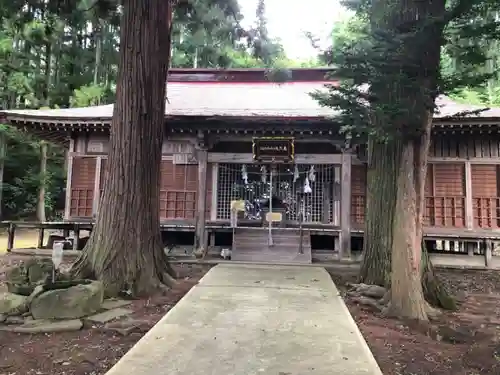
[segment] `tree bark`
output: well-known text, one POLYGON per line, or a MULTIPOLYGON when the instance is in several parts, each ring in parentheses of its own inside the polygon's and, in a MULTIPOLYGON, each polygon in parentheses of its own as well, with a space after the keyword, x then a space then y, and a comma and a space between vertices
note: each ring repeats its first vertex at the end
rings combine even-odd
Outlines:
MULTIPOLYGON (((96 87, 99 83, 100 71, 102 55, 103 28, 101 20, 97 19, 94 23, 94 39, 95 53, 94 70, 94 74, 93 83, 96 87)), ((100 97, 97 104, 100 105, 100 97)))
POLYGON ((45 107, 50 107, 50 92, 52 84, 52 45, 51 41, 46 42, 45 61, 45 70, 44 74, 45 76, 43 94, 43 98, 44 98, 43 102, 45 107))
MULTIPOLYGON (((368 167, 366 224, 364 236, 364 246, 363 259, 360 270, 359 281, 367 284, 383 286, 390 289, 391 283, 391 253, 393 237, 393 221, 395 213, 396 179, 397 164, 395 162, 397 153, 396 146, 387 144, 369 141, 370 156, 368 167)), ((422 285, 426 301, 436 307, 452 310, 456 309, 456 303, 435 273, 424 242, 422 241, 421 259, 422 285)))
POLYGON ((404 142, 400 155, 400 162, 398 170, 396 202, 395 214, 393 224, 394 232, 392 248, 391 285, 391 291, 390 314, 421 321, 427 320, 426 305, 422 286, 421 259, 423 223, 425 176, 427 171, 427 162, 430 140, 430 133, 432 121, 432 113, 429 112, 427 122, 424 126, 422 135, 417 139, 404 142))
POLYGON ((123 292, 138 296, 150 295, 166 284, 172 284, 174 273, 168 263, 161 239, 159 215, 159 194, 161 151, 164 131, 166 84, 169 59, 172 4, 166 0, 124 0, 121 27, 120 58, 115 108, 111 127, 110 149, 106 171, 106 183, 94 229, 81 255, 73 267, 74 274, 79 277, 90 277, 103 281, 107 295, 116 295, 123 292))
POLYGON ((398 168, 398 144, 394 142, 383 143, 370 139, 368 145, 369 158, 367 168, 367 203, 366 207, 364 241, 363 259, 360 270, 359 281, 367 284, 384 286, 390 289, 391 277, 391 253, 393 234, 393 222, 395 206, 396 187, 396 172, 398 168))

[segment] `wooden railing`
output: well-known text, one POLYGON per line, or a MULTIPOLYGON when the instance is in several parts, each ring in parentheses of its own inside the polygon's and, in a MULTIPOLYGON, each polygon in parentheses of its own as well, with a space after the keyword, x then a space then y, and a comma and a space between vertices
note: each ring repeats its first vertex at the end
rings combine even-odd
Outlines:
MULTIPOLYGON (((424 219, 424 225, 432 227, 464 228, 466 225, 466 219, 465 196, 425 196, 424 219)), ((472 197, 473 208, 473 228, 500 228, 500 197, 472 197)), ((352 195, 351 216, 351 221, 353 225, 360 225, 364 224, 366 199, 364 195, 352 195)))
POLYGON ((472 199, 474 227, 481 228, 500 228, 500 197, 473 197, 472 199))
POLYGON ((428 226, 445 227, 465 227, 465 196, 428 196, 425 197, 424 218, 424 225, 428 226))

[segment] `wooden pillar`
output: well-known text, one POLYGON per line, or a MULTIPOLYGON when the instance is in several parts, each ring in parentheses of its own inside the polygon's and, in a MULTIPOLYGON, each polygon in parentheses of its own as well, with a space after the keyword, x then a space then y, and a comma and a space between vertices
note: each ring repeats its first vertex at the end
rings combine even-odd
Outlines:
POLYGON ((198 169, 198 178, 197 201, 196 226, 195 233, 195 251, 201 249, 205 250, 206 243, 205 226, 206 221, 205 218, 206 205, 207 177, 208 157, 208 153, 206 147, 200 147, 197 149, 198 169))
POLYGON ((79 248, 80 230, 79 225, 77 224, 75 224, 74 229, 73 250, 78 250, 79 248))
POLYGON ((322 191, 323 194, 322 199, 322 223, 327 224, 331 223, 332 219, 332 216, 330 211, 332 195, 332 182, 326 182, 323 184, 322 191))
POLYGON ((214 248, 215 246, 215 232, 213 231, 211 232, 210 233, 210 239, 209 243, 211 248, 214 248))
POLYGON ((42 226, 39 230, 37 246, 38 249, 42 249, 43 248, 44 236, 44 229, 42 226))
POLYGON ((7 252, 9 252, 13 249, 14 245, 15 236, 16 226, 13 222, 9 224, 8 235, 7 248, 7 252))
POLYGON ((47 170, 47 157, 48 145, 46 141, 41 141, 39 145, 40 147, 40 184, 38 193, 37 208, 37 220, 40 222, 45 222, 46 220, 45 200, 46 192, 46 184, 47 176, 46 178, 47 170))
POLYGON ((491 268, 492 266, 492 255, 493 251, 494 243, 491 239, 488 239, 484 242, 486 242, 485 251, 485 265, 487 268, 491 268))
POLYGON ((216 221, 217 219, 217 208, 218 200, 217 202, 218 186, 218 167, 219 167, 218 163, 212 163, 212 188, 211 205, 210 220, 212 221, 216 221))
POLYGON ((333 192, 333 225, 337 227, 340 226, 340 214, 341 208, 340 210, 341 200, 341 166, 337 164, 334 168, 334 173, 335 173, 334 177, 333 192))
POLYGON ((473 205, 472 188, 472 184, 471 165, 470 161, 466 161, 465 164, 465 224, 467 229, 472 229, 474 224, 473 217, 473 205))
POLYGON ((92 215, 94 219, 97 217, 98 212, 99 208, 100 197, 100 191, 101 187, 100 185, 101 181, 102 165, 102 156, 98 156, 96 160, 96 168, 94 186, 94 192, 92 208, 92 215))
POLYGON ((71 202, 71 185, 73 165, 73 158, 72 154, 75 148, 75 143, 73 139, 70 139, 70 143, 69 148, 67 155, 67 165, 66 180, 65 203, 65 207, 64 220, 69 220, 71 214, 70 210, 71 202))
POLYGON ((352 155, 348 149, 342 153, 342 160, 341 171, 342 175, 341 182, 341 223, 340 244, 339 259, 346 257, 351 258, 351 190, 352 180, 351 176, 352 166, 352 155))

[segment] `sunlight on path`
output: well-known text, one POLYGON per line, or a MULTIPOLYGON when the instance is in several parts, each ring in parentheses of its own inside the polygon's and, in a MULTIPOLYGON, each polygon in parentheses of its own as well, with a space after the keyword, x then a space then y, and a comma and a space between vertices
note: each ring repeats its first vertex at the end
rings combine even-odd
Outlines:
MULTIPOLYGON (((38 231, 34 230, 24 230, 22 231, 16 232, 14 244, 14 248, 33 248, 37 246, 38 235, 38 231)), ((2 232, 0 235, 0 254, 5 253, 7 248, 8 235, 7 232, 2 232)))

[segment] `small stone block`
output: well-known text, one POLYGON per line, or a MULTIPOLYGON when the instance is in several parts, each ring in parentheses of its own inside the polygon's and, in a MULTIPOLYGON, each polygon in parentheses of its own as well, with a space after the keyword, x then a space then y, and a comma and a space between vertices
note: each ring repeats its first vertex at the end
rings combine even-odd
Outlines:
POLYGON ((114 299, 108 299, 103 302, 101 307, 104 309, 109 310, 127 306, 131 304, 131 301, 122 300, 114 299))
POLYGON ((8 331, 18 333, 26 333, 30 334, 45 333, 55 333, 60 332, 75 331, 80 330, 83 326, 82 320, 77 319, 71 320, 54 321, 46 320, 35 320, 29 321, 22 325, 0 326, 0 331, 8 331))
POLYGON ((129 309, 120 308, 116 308, 99 313, 85 318, 85 320, 94 323, 98 323, 103 324, 115 319, 121 318, 122 317, 133 313, 133 311, 129 309))

